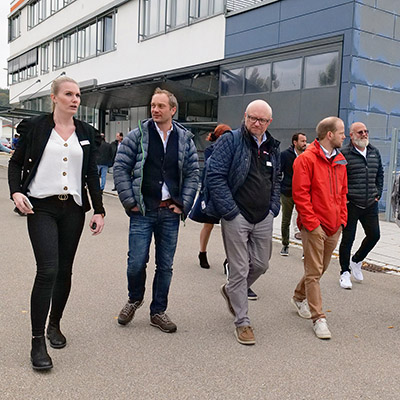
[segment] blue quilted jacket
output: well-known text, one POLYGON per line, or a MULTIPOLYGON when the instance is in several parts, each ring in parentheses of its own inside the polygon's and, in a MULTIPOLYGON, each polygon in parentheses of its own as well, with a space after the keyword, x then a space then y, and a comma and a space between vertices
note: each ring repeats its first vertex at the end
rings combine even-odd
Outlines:
MULTIPOLYGON (((238 215, 240 211, 233 197, 238 188, 244 183, 249 171, 251 160, 251 149, 244 137, 246 133, 244 125, 242 128, 229 133, 229 132, 220 137, 216 143, 211 157, 207 174, 207 184, 209 191, 212 204, 213 214, 226 220, 232 220, 238 215), (233 135, 238 135, 235 140, 233 135)), ((272 190, 270 202, 270 210, 275 217, 279 214, 280 206, 280 152, 279 148, 280 142, 275 139, 266 131, 267 136, 272 140, 271 149, 271 160, 273 168, 272 186, 272 190)))
MULTIPOLYGON (((144 216, 146 212, 143 196, 141 190, 143 178, 143 170, 146 160, 148 152, 149 136, 148 127, 150 120, 139 121, 139 126, 127 134, 119 147, 113 168, 114 182, 121 202, 129 216, 131 208, 137 206, 144 216)), ((191 209, 198 186, 199 171, 197 150, 192 139, 193 135, 183 126, 173 121, 174 128, 178 134, 178 154, 179 182, 179 188, 183 203, 183 218, 185 218, 191 209)))

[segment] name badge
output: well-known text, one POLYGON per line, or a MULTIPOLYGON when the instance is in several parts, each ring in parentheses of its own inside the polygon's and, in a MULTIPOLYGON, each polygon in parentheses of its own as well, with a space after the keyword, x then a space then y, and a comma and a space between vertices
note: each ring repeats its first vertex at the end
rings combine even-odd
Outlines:
POLYGON ((84 141, 80 141, 81 146, 90 145, 90 144, 89 140, 82 140, 84 141))
POLYGON ((270 161, 266 161, 266 166, 268 167, 272 167, 272 163, 270 161))

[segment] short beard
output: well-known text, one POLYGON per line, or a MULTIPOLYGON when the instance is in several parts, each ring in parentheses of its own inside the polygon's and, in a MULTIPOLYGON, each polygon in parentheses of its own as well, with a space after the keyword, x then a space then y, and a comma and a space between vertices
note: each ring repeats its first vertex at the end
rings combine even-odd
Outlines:
POLYGON ((364 139, 358 138, 353 138, 353 143, 359 147, 361 148, 365 148, 367 147, 369 143, 369 139, 368 138, 364 139))

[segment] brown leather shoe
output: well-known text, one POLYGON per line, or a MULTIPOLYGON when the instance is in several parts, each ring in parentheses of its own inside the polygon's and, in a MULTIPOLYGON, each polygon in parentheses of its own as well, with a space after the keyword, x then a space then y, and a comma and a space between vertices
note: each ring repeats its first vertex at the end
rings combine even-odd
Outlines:
POLYGON ((229 296, 226 290, 226 284, 224 284, 220 287, 220 291, 226 302, 229 312, 235 317, 236 317, 235 312, 230 301, 230 300, 229 296))
POLYGON ((245 345, 254 345, 255 343, 255 338, 252 327, 250 326, 240 326, 235 328, 235 335, 237 339, 238 342, 245 345))

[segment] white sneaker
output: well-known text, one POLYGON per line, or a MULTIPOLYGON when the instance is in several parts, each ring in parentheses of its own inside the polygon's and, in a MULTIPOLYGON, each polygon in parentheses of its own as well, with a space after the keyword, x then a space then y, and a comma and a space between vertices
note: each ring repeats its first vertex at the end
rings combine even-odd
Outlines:
POLYGON ((306 319, 310 319, 311 318, 311 314, 307 300, 308 299, 305 299, 301 302, 295 301, 292 297, 291 299, 291 303, 293 304, 297 311, 299 316, 306 319))
POLYGON ((351 276, 349 272, 347 271, 342 274, 341 273, 340 280, 340 287, 344 289, 352 289, 352 283, 350 278, 351 276))
POLYGON ((331 337, 331 332, 329 331, 327 323, 325 318, 321 318, 316 321, 315 321, 313 325, 313 329, 315 333, 316 336, 321 339, 330 339, 331 337))
POLYGON ((362 261, 355 263, 354 261, 350 260, 350 264, 351 274, 355 280, 359 282, 360 284, 363 280, 363 276, 361 268, 362 268, 362 261))

